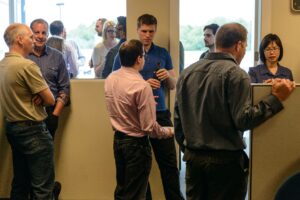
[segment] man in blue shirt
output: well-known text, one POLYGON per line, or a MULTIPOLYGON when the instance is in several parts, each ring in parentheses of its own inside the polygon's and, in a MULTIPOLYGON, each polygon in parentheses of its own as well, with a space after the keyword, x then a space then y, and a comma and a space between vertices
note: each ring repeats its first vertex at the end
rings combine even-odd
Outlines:
MULTIPOLYGON (((144 47, 145 53, 145 64, 143 70, 140 72, 143 77, 150 85, 152 87, 154 96, 157 96, 157 104, 156 108, 157 122, 162 126, 173 126, 171 119, 170 111, 167 109, 165 101, 165 89, 169 89, 171 90, 175 88, 176 81, 171 58, 167 50, 154 44, 153 41, 157 28, 157 20, 153 15, 145 14, 138 18, 137 23, 137 30, 138 36, 144 47)), ((159 139, 149 138, 160 170, 166 200, 182 200, 183 198, 180 191, 179 180, 179 172, 177 166, 177 160, 174 137, 166 139, 158 140, 159 139)), ((113 71, 119 69, 121 65, 118 54, 114 61, 113 71)))
MULTIPOLYGON (((58 118, 62 111, 65 105, 68 104, 70 92, 70 84, 68 72, 62 53, 57 50, 45 45, 48 37, 48 24, 45 20, 41 19, 37 19, 31 22, 30 27, 33 33, 35 40, 33 52, 27 57, 36 63, 40 68, 43 75, 48 85, 56 100, 55 106, 50 106, 46 107, 46 109, 48 116, 45 121, 50 133, 54 139, 55 132, 58 126, 58 118)), ((60 184, 56 181, 54 191, 55 199, 57 199, 60 191, 60 184)))

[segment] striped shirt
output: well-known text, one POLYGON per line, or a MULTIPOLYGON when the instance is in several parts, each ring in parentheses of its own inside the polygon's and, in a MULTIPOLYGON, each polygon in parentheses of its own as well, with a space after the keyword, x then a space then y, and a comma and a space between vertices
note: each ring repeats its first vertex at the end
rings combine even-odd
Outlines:
POLYGON ((66 97, 67 98, 63 100, 67 103, 70 93, 70 82, 68 73, 64 59, 62 53, 61 53, 57 50, 47 46, 43 54, 39 57, 34 54, 33 53, 28 56, 28 58, 35 62, 40 68, 43 75, 49 87, 55 98, 57 98, 58 94, 64 93, 66 97))

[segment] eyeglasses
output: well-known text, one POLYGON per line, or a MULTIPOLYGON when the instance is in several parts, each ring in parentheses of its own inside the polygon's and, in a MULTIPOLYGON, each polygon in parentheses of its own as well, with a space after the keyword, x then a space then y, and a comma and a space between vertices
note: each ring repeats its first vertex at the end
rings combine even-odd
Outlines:
POLYGON ((107 30, 108 33, 115 33, 115 30, 107 30))
POLYGON ((272 52, 276 52, 279 51, 279 48, 277 47, 273 48, 267 48, 263 51, 268 53, 272 52))

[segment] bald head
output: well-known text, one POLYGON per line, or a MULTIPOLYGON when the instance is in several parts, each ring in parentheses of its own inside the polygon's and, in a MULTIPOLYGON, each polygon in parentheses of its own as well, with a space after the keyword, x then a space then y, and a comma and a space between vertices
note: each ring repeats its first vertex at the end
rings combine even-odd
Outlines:
POLYGON ((4 34, 4 39, 8 47, 10 47, 16 43, 19 36, 22 36, 27 33, 30 29, 29 27, 23 24, 18 23, 14 23, 10 25, 9 25, 5 31, 4 34))
POLYGON ((247 32, 246 28, 242 25, 238 23, 227 23, 229 24, 225 24, 219 28, 216 34, 216 48, 220 48, 222 49, 226 48, 230 48, 234 46, 237 42, 241 41, 242 42, 246 42, 247 38, 247 32))
POLYGON ((4 35, 4 39, 8 47, 10 52, 14 52, 20 54, 25 57, 26 56, 33 51, 33 34, 30 28, 26 25, 18 23, 14 23, 10 25, 9 25, 5 31, 4 35))
POLYGON ((240 64, 246 52, 247 44, 247 32, 246 28, 242 25, 238 23, 227 23, 229 24, 225 24, 218 29, 215 40, 216 42, 216 52, 222 52, 231 54, 234 57, 238 64, 240 64))

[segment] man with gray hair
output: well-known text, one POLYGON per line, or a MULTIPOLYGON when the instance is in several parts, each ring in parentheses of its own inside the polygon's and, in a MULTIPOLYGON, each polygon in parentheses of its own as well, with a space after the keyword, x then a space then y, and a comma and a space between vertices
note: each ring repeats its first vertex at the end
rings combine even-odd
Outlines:
POLYGON ((174 118, 176 140, 184 151, 184 159, 186 162, 186 190, 187 200, 195 199, 214 200, 228 199, 235 200, 244 200, 247 190, 248 164, 248 158, 244 151, 245 147, 243 140, 243 131, 259 125, 283 109, 282 101, 288 98, 295 87, 294 83, 288 80, 277 80, 273 82, 270 94, 266 95, 258 104, 252 106, 250 77, 239 66, 245 54, 247 45, 247 31, 245 27, 238 23, 229 23, 220 27, 216 35, 216 52, 208 53, 205 58, 193 64, 182 72, 179 79, 176 87, 177 89, 174 118))
MULTIPOLYGON (((33 52, 29 54, 28 58, 35 62, 40 67, 41 71, 55 98, 56 102, 54 106, 47 106, 46 109, 48 116, 45 121, 48 129, 54 141, 55 134, 58 127, 59 117, 63 111, 64 107, 69 104, 70 94, 70 82, 68 73, 64 59, 62 53, 57 50, 46 45, 46 43, 48 36, 48 23, 43 19, 39 18, 31 21, 30 27, 33 32, 35 40, 33 52)), ((59 182, 55 182, 54 191, 53 189, 55 200, 57 200, 61 189, 61 186, 59 182)))
POLYGON ((13 176, 12 187, 10 197, 11 200, 22 199, 28 199, 29 193, 31 193, 31 198, 34 199, 52 200, 52 191, 54 183, 54 151, 52 138, 44 122, 47 114, 44 108, 45 105, 54 105, 55 100, 38 66, 30 60, 26 59, 26 56, 33 51, 33 34, 29 27, 23 24, 16 23, 11 25, 5 30, 4 37, 5 41, 10 50, 0 62, 0 103, 5 121, 6 135, 12 149, 13 163, 13 176))

